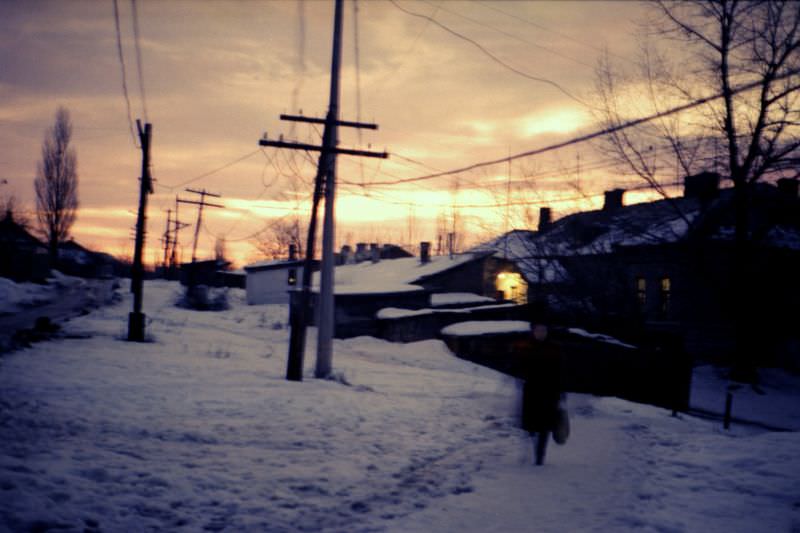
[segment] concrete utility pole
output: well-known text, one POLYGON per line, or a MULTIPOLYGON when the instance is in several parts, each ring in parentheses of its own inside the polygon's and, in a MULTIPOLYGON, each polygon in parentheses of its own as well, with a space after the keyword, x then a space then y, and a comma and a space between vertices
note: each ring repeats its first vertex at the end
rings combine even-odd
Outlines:
POLYGON ((341 45, 343 10, 343 0, 336 0, 335 9, 329 109, 325 119, 286 115, 280 115, 282 120, 320 124, 324 124, 322 146, 280 140, 270 141, 265 136, 258 143, 263 146, 308 150, 320 152, 316 177, 311 217, 306 246, 306 253, 301 290, 291 299, 290 314, 290 324, 291 328, 286 376, 288 380, 301 381, 306 328, 310 314, 310 288, 315 244, 318 203, 323 191, 325 196, 325 215, 323 236, 322 271, 320 289, 320 319, 315 377, 327 377, 331 371, 334 304, 333 291, 333 244, 335 232, 335 199, 336 155, 341 154, 385 158, 389 154, 338 148, 338 126, 372 129, 377 129, 377 125, 339 120, 339 83, 341 59, 341 45))
POLYGON ((136 227, 136 237, 133 263, 131 273, 131 289, 133 293, 133 311, 129 314, 128 333, 127 341, 143 342, 145 338, 145 316, 142 312, 143 294, 143 279, 144 273, 142 257, 145 239, 146 213, 148 195, 153 193, 152 179, 150 173, 150 152, 152 133, 152 125, 147 123, 142 130, 141 122, 137 119, 137 125, 142 153, 142 171, 140 181, 140 196, 136 227))
POLYGON ((210 207, 223 208, 223 205, 205 202, 205 197, 209 196, 217 198, 221 198, 221 195, 208 192, 204 189, 200 190, 188 189, 185 191, 201 195, 200 201, 177 199, 177 202, 181 203, 194 204, 199 206, 198 211, 198 215, 195 230, 192 252, 192 263, 196 263, 196 253, 200 229, 202 222, 202 216, 203 208, 206 206, 210 207))

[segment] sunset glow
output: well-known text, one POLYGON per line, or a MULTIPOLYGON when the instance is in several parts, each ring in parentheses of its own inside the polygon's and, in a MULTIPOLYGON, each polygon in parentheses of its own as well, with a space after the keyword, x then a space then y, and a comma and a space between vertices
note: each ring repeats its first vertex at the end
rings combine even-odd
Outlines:
MULTIPOLYGON (((594 126, 587 109, 552 86, 522 77, 434 25, 424 27, 388 2, 367 2, 360 5, 359 65, 353 59, 354 34, 351 21, 345 22, 345 58, 342 74, 342 118, 379 123, 378 131, 341 129, 339 146, 390 152, 388 161, 342 156, 338 161, 337 247, 351 240, 387 238, 402 244, 436 239, 436 221, 446 213, 457 213, 467 246, 508 228, 535 223, 537 209, 551 202, 556 215, 600 206, 603 190, 616 182, 614 168, 591 169, 606 157, 592 146, 436 178, 394 186, 389 183, 502 157, 571 137, 594 126), (579 156, 584 170, 573 169, 579 156)), ((328 93, 332 4, 305 2, 303 21, 297 3, 142 2, 139 7, 143 85, 139 81, 129 5, 120 5, 121 35, 131 116, 153 123, 153 172, 157 185, 149 203, 146 259, 158 258, 168 210, 175 211, 175 198, 193 199, 186 187, 220 194, 224 209, 206 209, 198 246, 201 256, 210 257, 217 237, 225 237, 231 258, 239 265, 256 258, 252 235, 266 236, 274 220, 297 217, 304 222, 309 218, 311 189, 318 154, 257 147, 262 134, 319 144, 321 128, 278 120, 287 111, 324 117, 328 93)), ((74 124, 73 142, 78 154, 80 210, 71 234, 82 244, 130 256, 142 155, 131 137, 111 5, 90 3, 2 4, 3 49, 16 51, 3 57, 0 72, 0 172, 2 197, 14 195, 33 219, 33 181, 42 137, 58 104, 70 109, 74 124)), ((435 20, 476 41, 518 71, 559 83, 583 99, 589 98, 594 72, 589 66, 606 46, 618 55, 634 54, 635 45, 629 37, 642 6, 629 2, 610 9, 601 3, 498 2, 488 7, 479 2, 450 2, 435 20), (554 32, 531 36, 529 19, 552 26, 554 32), (508 39, 499 30, 521 38, 508 39)), ((181 245, 190 247, 197 207, 181 203, 179 218, 189 226, 180 233, 181 245)), ((433 13, 429 3, 407 0, 401 4, 414 12, 433 13)))

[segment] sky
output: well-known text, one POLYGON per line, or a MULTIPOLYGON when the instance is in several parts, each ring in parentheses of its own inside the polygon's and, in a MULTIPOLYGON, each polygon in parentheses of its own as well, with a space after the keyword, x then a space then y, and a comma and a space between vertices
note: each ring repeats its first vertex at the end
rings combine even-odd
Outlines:
MULTIPOLYGON (((411 0, 354 2, 345 1, 340 118, 378 123, 378 131, 340 129, 340 146, 390 152, 389 160, 340 156, 338 164, 337 247, 358 241, 408 244, 436 240, 436 217, 456 204, 464 246, 535 222, 539 207, 549 204, 556 214, 596 207, 602 197, 577 198, 619 185, 619 178, 591 145, 452 176, 401 185, 371 185, 447 170, 544 146, 594 128, 589 108, 595 65, 605 49, 615 62, 631 62, 637 50, 636 35, 649 14, 645 5, 633 2, 475 2, 411 0), (497 207, 507 199, 524 199, 527 206, 497 207), (526 177, 537 176, 535 191, 526 177)), ((198 199, 184 188, 204 189, 222 196, 214 201, 226 206, 204 210, 198 257, 210 257, 216 237, 225 237, 228 254, 238 265, 260 259, 250 241, 278 218, 308 218, 310 190, 316 165, 316 154, 257 146, 263 134, 319 144, 320 129, 279 120, 281 112, 323 117, 328 107, 333 2, 245 1, 154 2, 118 0, 122 53, 131 119, 153 124, 152 167, 157 186, 149 201, 146 262, 160 256, 160 239, 175 198, 198 199), (140 53, 137 59, 133 10, 138 20, 140 53)), ((83 245, 130 257, 141 159, 127 110, 112 0, 9 2, 0 0, 0 184, 0 196, 14 196, 29 212, 35 208, 33 184, 42 141, 59 105, 68 108, 74 125, 73 143, 78 155, 80 210, 71 234, 83 245)), ((180 204, 180 220, 194 225, 197 206, 180 204)), ((190 257, 193 226, 180 232, 184 258, 190 257)))

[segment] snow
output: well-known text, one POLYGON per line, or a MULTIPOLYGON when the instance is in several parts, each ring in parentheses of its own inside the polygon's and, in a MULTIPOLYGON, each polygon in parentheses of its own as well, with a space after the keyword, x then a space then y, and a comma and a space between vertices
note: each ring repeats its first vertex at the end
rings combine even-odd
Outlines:
POLYGON ((568 332, 572 334, 606 343, 617 345, 622 347, 635 349, 635 346, 625 343, 613 337, 603 334, 591 333, 579 328, 569 328, 568 332))
MULTIPOLYGON (((414 283, 425 277, 439 273, 473 260, 476 256, 472 254, 458 254, 451 259, 447 256, 432 256, 430 262, 422 263, 415 257, 384 260, 374 263, 367 261, 355 264, 342 265, 335 268, 335 294, 360 294, 405 292, 422 290, 422 288, 414 283)), ((314 289, 318 290, 320 273, 316 272, 313 279, 314 289)))
MULTIPOLYGON (((376 314, 376 318, 381 319, 394 319, 433 314, 440 313, 448 314, 453 313, 459 313, 468 314, 477 311, 481 311, 514 307, 518 305, 510 302, 504 304, 488 305, 476 307, 436 309, 427 308, 419 309, 408 309, 389 307, 380 309, 376 314)), ((490 301, 494 301, 492 298, 490 301)))
POLYGON ((0 278, 0 313, 12 313, 23 307, 33 306, 48 301, 51 297, 52 287, 26 282, 20 284, 6 278, 0 278))
POLYGON ((437 306, 493 302, 496 299, 472 293, 456 292, 450 293, 435 293, 430 295, 430 305, 435 307, 437 306))
POLYGON ((391 307, 387 307, 379 310, 376 314, 376 319, 393 319, 402 318, 425 315, 429 315, 434 313, 437 311, 430 309, 417 309, 415 310, 391 307))
MULTIPOLYGON (((58 530, 75 531, 387 531, 391 532, 644 531, 790 531, 800 526, 800 438, 797 432, 774 432, 740 423, 724 431, 719 422, 691 416, 670 417, 669 411, 616 399, 569 395, 572 434, 566 446, 550 445, 545 466, 533 467, 530 438, 515 425, 519 385, 515 380, 452 356, 441 341, 395 344, 368 337, 334 341, 334 380, 312 380, 315 328, 310 329, 303 383, 285 381, 288 309, 280 305, 246 306, 242 290, 229 291, 230 310, 204 313, 173 307, 177 283, 147 280, 144 295, 149 343, 122 342, 131 305, 128 290, 120 290, 125 300, 64 324, 69 337, 2 356, 0 367, 0 531, 58 530)), ((797 395, 797 381, 770 374, 766 397, 779 396, 781 408, 797 395)), ((716 376, 700 368, 693 390, 718 392, 716 376)), ((736 398, 743 413, 749 397, 736 398)))
POLYGON ((498 320, 496 321, 468 321, 452 324, 442 329, 441 333, 444 335, 465 336, 504 333, 522 333, 530 331, 530 323, 526 321, 510 320, 498 320))
POLYGON ((58 271, 52 270, 46 284, 39 284, 27 282, 17 283, 7 278, 0 277, 0 314, 17 312, 22 309, 46 303, 54 298, 60 287, 65 287, 85 285, 86 281, 79 278, 65 275, 58 271))

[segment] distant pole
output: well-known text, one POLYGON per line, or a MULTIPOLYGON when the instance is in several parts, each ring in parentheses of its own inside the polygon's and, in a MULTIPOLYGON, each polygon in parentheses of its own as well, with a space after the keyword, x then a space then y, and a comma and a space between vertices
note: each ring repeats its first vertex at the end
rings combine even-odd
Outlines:
POLYGON ((198 212, 198 216, 196 224, 192 252, 192 257, 191 262, 196 263, 196 253, 199 236, 199 232, 202 225, 202 213, 204 207, 212 207, 223 208, 223 205, 210 203, 205 201, 206 196, 221 198, 221 195, 209 192, 204 189, 200 190, 190 189, 186 188, 185 191, 201 195, 200 201, 185 200, 177 198, 176 202, 181 203, 194 204, 199 206, 198 212))
POLYGON ((153 191, 150 173, 150 152, 152 132, 152 124, 146 123, 142 131, 141 121, 137 119, 137 126, 142 152, 142 171, 140 181, 140 196, 136 227, 136 234, 134 256, 131 274, 131 285, 134 298, 133 311, 129 314, 128 335, 128 341, 143 342, 145 338, 145 316, 142 312, 143 296, 143 280, 144 272, 142 259, 145 237, 147 198, 153 191))
MULTIPOLYGON (((332 371, 332 342, 334 326, 334 276, 333 253, 335 230, 335 208, 336 154, 331 151, 329 164, 327 170, 325 188, 325 216, 323 226, 322 266, 320 288, 320 321, 318 334, 317 355, 315 374, 317 378, 327 377, 332 371)), ((337 123, 339 118, 339 83, 341 60, 341 41, 343 10, 343 0, 336 0, 335 8, 329 108, 326 126, 330 125, 331 133, 328 138, 328 150, 335 149, 338 139, 337 123)))
POLYGON ((171 224, 172 226, 171 214, 172 210, 168 208, 167 212, 168 214, 166 224, 166 228, 164 234, 164 244, 163 271, 163 275, 166 279, 167 275, 169 257, 169 253, 171 245, 171 224))

